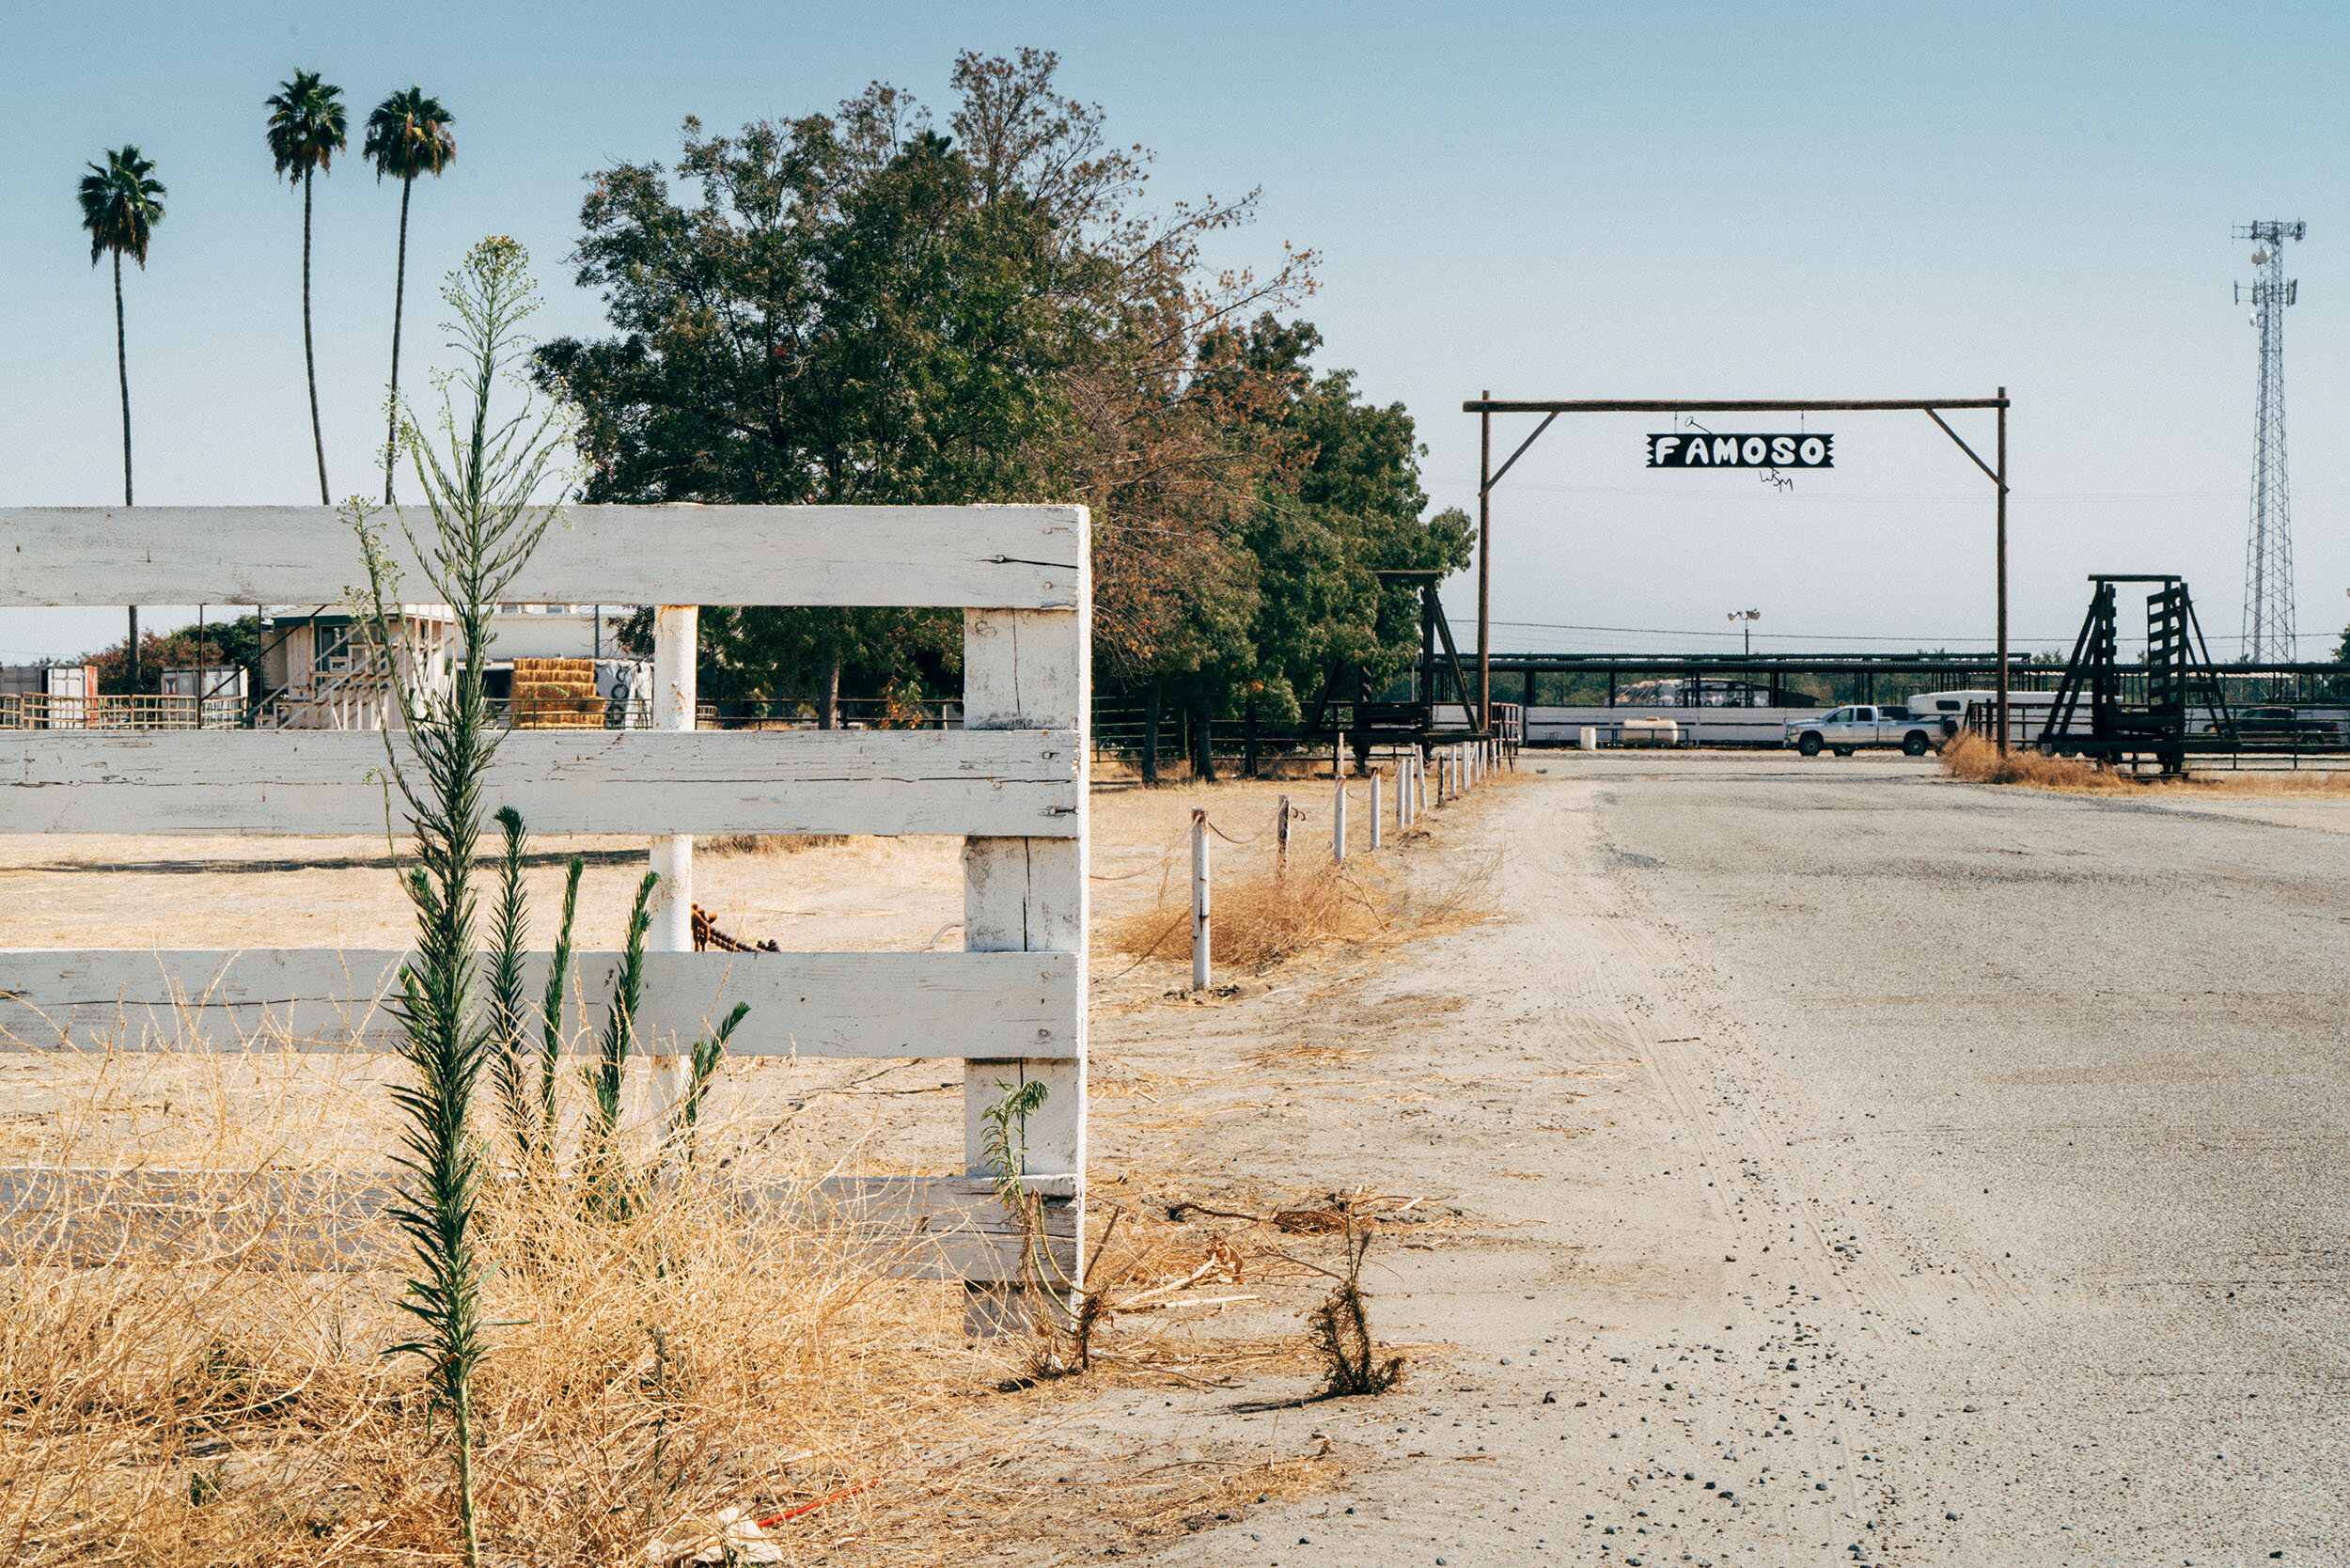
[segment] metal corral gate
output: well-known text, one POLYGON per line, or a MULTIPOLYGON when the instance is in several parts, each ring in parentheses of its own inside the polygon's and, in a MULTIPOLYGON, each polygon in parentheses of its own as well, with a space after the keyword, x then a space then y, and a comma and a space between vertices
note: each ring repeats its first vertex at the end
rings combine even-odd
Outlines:
MULTIPOLYGON (((515 730, 503 735, 483 809, 513 805, 534 835, 649 834, 665 885, 647 960, 639 1039, 691 1041, 737 1000, 752 1010, 728 1044, 734 1054, 965 1059, 964 1176, 834 1183, 854 1217, 935 1242, 908 1254, 916 1273, 1016 1281, 1019 1247, 981 1161, 982 1113, 1005 1081, 1042 1080, 1051 1093, 1026 1128, 1026 1177, 1044 1196, 1058 1251, 1072 1247, 1081 1227, 1085 1151, 1089 581, 1088 512, 1081 507, 835 508, 572 507, 507 592, 516 603, 657 603, 658 705, 674 730, 515 730), (958 730, 693 730, 695 620, 699 604, 947 607, 964 610, 964 728, 958 730), (963 835, 964 951, 742 954, 690 951, 690 838, 724 834, 963 835)), ((373 835, 387 823, 381 733, 315 730, 0 732, 0 833, 373 835)), ((382 1043, 402 952, 308 949, 227 951, 0 950, 0 1043, 216 1045, 278 1030, 306 1049, 382 1043)), ((366 579, 352 528, 325 508, 0 509, 0 606, 331 603, 366 579)), ((618 953, 577 955, 582 1018, 605 1006, 618 953)))

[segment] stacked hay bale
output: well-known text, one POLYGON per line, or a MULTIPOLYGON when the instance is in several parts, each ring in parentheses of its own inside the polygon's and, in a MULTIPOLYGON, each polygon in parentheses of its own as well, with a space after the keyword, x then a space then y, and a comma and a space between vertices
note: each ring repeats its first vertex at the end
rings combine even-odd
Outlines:
POLYGON ((603 728, 605 703, 597 689, 594 661, 588 659, 517 659, 513 661, 511 694, 511 725, 517 729, 561 728, 603 728))

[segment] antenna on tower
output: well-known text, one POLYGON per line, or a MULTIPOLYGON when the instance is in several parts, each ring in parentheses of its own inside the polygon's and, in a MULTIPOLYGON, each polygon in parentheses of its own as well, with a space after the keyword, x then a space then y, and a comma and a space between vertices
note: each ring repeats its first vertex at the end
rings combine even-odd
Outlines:
POLYGON ((2243 656, 2248 663, 2291 662, 2296 657, 2283 388, 2282 312, 2297 299, 2297 281, 2283 277, 2283 242, 2303 240, 2306 225, 2301 221, 2264 220, 2234 227, 2233 238, 2253 241, 2254 282, 2235 285, 2235 303, 2252 305, 2250 322, 2259 333, 2259 375, 2256 409, 2256 450, 2251 487, 2243 623, 2243 656))

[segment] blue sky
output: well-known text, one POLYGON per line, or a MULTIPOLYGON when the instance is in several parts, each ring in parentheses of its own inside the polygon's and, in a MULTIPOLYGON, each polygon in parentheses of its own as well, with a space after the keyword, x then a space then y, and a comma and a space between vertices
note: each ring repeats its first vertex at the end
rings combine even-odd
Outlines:
MULTIPOLYGON (((543 332, 593 332, 600 314, 566 268, 584 173, 619 159, 670 159, 685 114, 716 127, 825 107, 879 77, 943 109, 955 50, 1057 49, 1065 89, 1105 106, 1114 135, 1155 149, 1159 199, 1262 188, 1261 219, 1219 259, 1265 262, 1287 242, 1322 253, 1324 290, 1305 308, 1366 394, 1417 416, 1437 504, 1474 505, 1476 429, 1464 397, 1868 397, 2012 393, 2013 630, 2070 642, 2093 570, 2184 572, 2221 654, 2239 632, 2254 375, 2254 337, 2229 287, 2250 273, 2230 226, 2270 215, 2309 221, 2288 267, 2304 284, 2286 328, 2299 623, 2313 657, 2350 617, 2343 348, 2350 330, 2350 225, 2342 175, 2350 8, 2273 6, 807 6, 521 7, 486 3, 337 9, 267 5, 45 7, 12 16, 0 91, 0 504, 101 504, 120 498, 110 289, 77 226, 71 186, 102 147, 138 143, 172 192, 149 268, 128 283, 133 408, 143 503, 289 503, 315 498, 299 332, 300 200, 271 178, 260 102, 297 66, 341 84, 357 115, 390 89, 420 82, 458 115, 459 160, 415 194, 406 367, 431 355, 436 278, 481 233, 510 232, 531 246, 548 292, 543 332)), ((1762 608, 1761 646, 1805 650, 1966 642, 1991 633, 1990 486, 1920 415, 1836 417, 1838 469, 1769 492, 1750 476, 1646 472, 1643 416, 1561 421, 1496 494, 1497 645, 1594 649, 1720 646, 1726 610, 1762 608)), ((376 185, 354 156, 320 185, 316 302, 330 472, 337 494, 364 487, 387 355, 397 187, 376 185)), ((0 611, 0 660, 77 652, 119 631, 106 613, 0 611)))

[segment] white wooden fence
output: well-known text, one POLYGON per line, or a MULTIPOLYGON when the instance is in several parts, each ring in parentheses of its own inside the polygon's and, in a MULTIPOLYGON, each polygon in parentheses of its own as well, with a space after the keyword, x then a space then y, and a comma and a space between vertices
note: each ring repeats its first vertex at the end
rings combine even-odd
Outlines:
MULTIPOLYGON (((923 1233, 916 1270, 995 1282, 1017 1278, 1011 1226, 983 1178, 983 1113, 1006 1083, 1041 1079, 1050 1093, 1026 1128, 1026 1179, 1044 1195, 1057 1248, 1073 1248, 1081 1224, 1085 1159, 1089 578, 1088 514, 1081 507, 770 508, 572 507, 506 594, 515 602, 656 604, 656 729, 509 732, 502 741, 484 809, 512 804, 534 835, 646 833, 663 886, 639 1024, 649 1041, 688 1042, 738 1000, 752 1010, 728 1044, 732 1054, 965 1059, 964 1174, 849 1184, 840 1196, 854 1214, 923 1233), (964 730, 840 732, 693 730, 693 637, 699 604, 961 607, 965 612, 964 730), (688 951, 692 836, 739 833, 964 836, 965 943, 962 952, 741 954, 688 951)), ((380 734, 326 731, 129 733, 0 731, 0 832, 299 835, 380 834, 387 822, 380 734)), ((0 950, 0 1043, 219 1044, 268 1033, 310 1049, 382 1043, 401 951, 0 950)), ((0 509, 0 606, 333 603, 365 580, 352 531, 327 508, 0 509)), ((588 1018, 603 1006, 619 954, 580 953, 576 969, 588 1018)))

